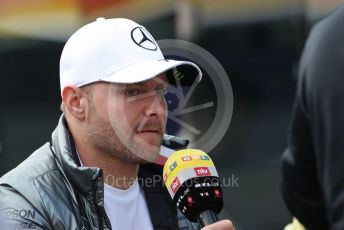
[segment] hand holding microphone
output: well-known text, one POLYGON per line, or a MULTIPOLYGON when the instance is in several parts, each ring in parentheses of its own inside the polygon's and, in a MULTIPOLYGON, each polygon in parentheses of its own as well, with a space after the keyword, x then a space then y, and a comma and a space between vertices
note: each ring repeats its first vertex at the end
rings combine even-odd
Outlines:
POLYGON ((235 230, 233 225, 231 221, 229 220, 222 220, 220 221, 210 225, 208 225, 201 229, 202 230, 235 230))
POLYGON ((191 149, 175 151, 168 159, 165 164, 163 172, 163 178, 167 189, 177 207, 184 215, 188 219, 193 222, 198 222, 202 227, 209 226, 204 229, 218 229, 226 229, 230 230, 234 229, 230 221, 227 220, 218 222, 219 220, 217 215, 221 210, 223 206, 223 199, 221 186, 219 176, 213 163, 209 156, 201 150, 191 149), (216 224, 211 225, 216 222, 216 224))

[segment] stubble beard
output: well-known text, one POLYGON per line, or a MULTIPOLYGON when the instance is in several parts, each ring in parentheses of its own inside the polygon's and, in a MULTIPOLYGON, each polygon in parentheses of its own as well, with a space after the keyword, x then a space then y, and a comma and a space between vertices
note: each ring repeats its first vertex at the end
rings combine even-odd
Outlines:
POLYGON ((129 163, 138 164, 145 164, 154 162, 158 156, 160 148, 160 146, 152 146, 142 140, 135 140, 134 138, 135 132, 131 129, 124 131, 116 124, 112 125, 109 121, 104 119, 98 115, 96 109, 92 102, 91 104, 88 116, 87 127, 87 142, 96 150, 101 153, 107 154, 129 163), (146 147, 142 146, 146 145, 146 147))

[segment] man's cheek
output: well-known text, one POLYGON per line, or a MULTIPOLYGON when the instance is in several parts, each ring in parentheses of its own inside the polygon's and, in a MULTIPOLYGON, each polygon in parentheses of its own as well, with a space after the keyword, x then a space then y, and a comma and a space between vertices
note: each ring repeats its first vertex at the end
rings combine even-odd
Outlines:
POLYGON ((163 120, 162 118, 163 124, 162 124, 164 131, 166 128, 168 116, 168 112, 166 110, 166 112, 163 116, 163 120))

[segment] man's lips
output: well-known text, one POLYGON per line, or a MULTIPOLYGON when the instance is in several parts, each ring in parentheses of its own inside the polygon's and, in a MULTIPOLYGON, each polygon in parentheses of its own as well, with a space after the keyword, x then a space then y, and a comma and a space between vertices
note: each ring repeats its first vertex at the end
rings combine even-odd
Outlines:
POLYGON ((156 133, 162 135, 164 132, 162 128, 161 124, 158 119, 149 119, 147 120, 143 120, 136 128, 136 132, 139 133, 156 133))
POLYGON ((160 130, 142 130, 137 133, 153 133, 162 134, 162 131, 160 130))

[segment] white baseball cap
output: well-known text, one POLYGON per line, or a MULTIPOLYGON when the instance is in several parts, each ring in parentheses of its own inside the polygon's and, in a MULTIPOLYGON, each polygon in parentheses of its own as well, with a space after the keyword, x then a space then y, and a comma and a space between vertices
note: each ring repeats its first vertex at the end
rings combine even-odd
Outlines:
POLYGON ((75 32, 69 39, 65 45, 61 55, 60 64, 60 81, 61 93, 66 85, 73 85, 79 87, 99 81, 114 83, 121 83, 125 84, 136 83, 151 79, 160 74, 176 68, 180 72, 188 79, 188 82, 201 81, 202 73, 198 66, 192 62, 167 59, 165 59, 157 43, 149 32, 142 26, 131 20, 122 18, 109 19, 99 18, 96 21, 86 25, 75 32))

